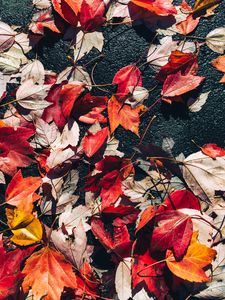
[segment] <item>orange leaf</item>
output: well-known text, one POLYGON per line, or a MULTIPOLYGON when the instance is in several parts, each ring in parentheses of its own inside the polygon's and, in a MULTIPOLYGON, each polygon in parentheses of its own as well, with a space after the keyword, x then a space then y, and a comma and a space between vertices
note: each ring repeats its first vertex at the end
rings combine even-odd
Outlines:
POLYGON ((120 124, 124 129, 132 131, 134 133, 139 136, 139 132, 138 134, 139 128, 140 119, 139 116, 139 108, 132 109, 129 105, 123 105, 123 103, 119 103, 114 95, 109 101, 108 108, 109 119, 111 132, 112 134, 120 124))
POLYGON ((172 0, 150 0, 131 0, 131 2, 138 6, 143 8, 157 15, 163 16, 167 16, 172 14, 176 14, 177 12, 176 8, 172 5, 172 0))
POLYGON ((31 287, 32 291, 34 300, 39 300, 43 298, 43 296, 45 300, 60 300, 61 295, 63 291, 64 287, 75 289, 77 287, 77 283, 76 276, 73 272, 71 264, 66 261, 63 255, 55 250, 48 247, 45 247, 40 250, 32 255, 26 262, 25 267, 22 272, 26 276, 22 285, 24 293, 28 292, 31 287))
POLYGON ((221 0, 196 0, 195 3, 193 10, 193 13, 197 14, 196 13, 200 14, 210 8, 221 2, 221 0))
POLYGON ((220 147, 215 144, 205 144, 201 149, 204 154, 214 159, 217 157, 225 156, 225 149, 220 148, 220 147))
POLYGON ((6 202, 11 205, 15 206, 21 210, 28 212, 32 211, 33 203, 35 201, 39 199, 40 198, 35 192, 40 186, 42 182, 42 181, 41 177, 34 177, 30 176, 30 177, 23 178, 21 170, 19 170, 10 182, 6 190, 6 202))
MULTIPOLYGON (((223 72, 224 74, 225 72, 225 56, 220 56, 216 58, 217 59, 212 60, 211 64, 219 71, 223 72)), ((225 83, 225 74, 220 81, 220 83, 225 83)))
POLYGON ((198 232, 194 232, 192 236, 191 242, 187 250, 187 252, 181 261, 176 261, 171 250, 168 250, 166 254, 166 262, 168 267, 173 274, 185 280, 192 282, 207 282, 209 279, 205 273, 203 268, 209 265, 215 257, 216 253, 216 250, 209 248, 202 244, 197 241, 198 232))

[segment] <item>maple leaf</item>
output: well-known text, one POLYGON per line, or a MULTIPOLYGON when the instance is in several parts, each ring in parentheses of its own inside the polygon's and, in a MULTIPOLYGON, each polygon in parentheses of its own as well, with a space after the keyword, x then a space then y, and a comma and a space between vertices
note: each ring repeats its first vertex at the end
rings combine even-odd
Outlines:
POLYGON ((172 14, 176 14, 177 12, 176 8, 172 5, 172 0, 135 0, 131 0, 131 2, 138 6, 143 8, 157 15, 162 16, 167 16, 172 14))
POLYGON ((158 215, 158 213, 155 218, 156 226, 153 230, 151 240, 151 247, 150 245, 152 251, 163 251, 167 249, 172 249, 175 257, 179 259, 183 256, 191 240, 193 230, 193 226, 191 218, 187 215, 184 214, 177 211, 166 211, 158 215))
POLYGON ((40 250, 27 259, 25 266, 22 272, 25 276, 22 286, 24 293, 28 292, 31 287, 33 295, 34 300, 41 300, 44 296, 46 300, 59 300, 63 291, 64 287, 72 288, 73 289, 77 288, 77 283, 76 276, 73 272, 71 264, 67 262, 62 254, 53 249, 48 247, 45 247, 40 250))
POLYGON ((19 170, 14 176, 11 180, 7 187, 5 197, 8 204, 15 206, 19 209, 27 212, 31 212, 33 207, 33 202, 39 199, 41 197, 34 192, 40 187, 42 181, 41 177, 29 177, 23 178, 21 170, 19 170))
POLYGON ((119 103, 114 95, 110 100, 108 106, 108 111, 110 126, 111 133, 112 133, 116 130, 119 125, 121 125, 124 129, 129 130, 139 136, 139 126, 140 122, 139 113, 140 112, 139 108, 135 108, 133 109, 128 105, 123 105, 123 103, 119 103))
POLYGON ((43 234, 42 226, 39 220, 31 213, 27 213, 27 212, 16 209, 10 209, 6 208, 6 214, 8 221, 8 223, 9 227, 13 234, 13 237, 11 237, 11 241, 18 245, 22 246, 26 246, 31 245, 37 242, 40 242, 42 238, 42 232, 43 234))
POLYGON ((21 264, 26 258, 28 256, 33 252, 36 247, 36 246, 29 247, 25 249, 20 249, 18 248, 12 251, 8 252, 4 249, 2 239, 0 241, 0 261, 1 265, 0 278, 0 300, 4 300, 8 298, 8 297, 12 297, 15 299, 17 299, 20 284, 21 284, 23 277, 23 276, 20 270, 20 266, 21 264))
POLYGON ((206 144, 202 147, 201 148, 202 152, 206 155, 214 159, 217 159, 215 158, 220 157, 225 156, 225 149, 220 148, 220 147, 216 145, 218 144, 206 144))
POLYGON ((14 127, 7 126, 5 127, 0 127, 0 148, 1 152, 0 157, 0 170, 8 175, 13 176, 16 172, 18 167, 26 167, 30 165, 33 161, 28 155, 34 154, 34 151, 27 140, 35 133, 32 129, 23 127, 19 127, 15 129, 14 127))
MULTIPOLYGON (((213 60, 212 61, 211 63, 217 70, 222 72, 225 73, 225 60, 225 56, 219 56, 219 57, 213 60)), ((225 75, 224 73, 224 76, 221 78, 220 83, 225 83, 225 75)))
POLYGON ((164 98, 167 98, 179 96, 193 90, 199 86, 201 82, 205 79, 204 77, 196 76, 190 74, 186 75, 183 76, 180 71, 179 72, 168 76, 164 83, 163 88, 162 95, 164 100, 167 100, 164 98))
POLYGON ((192 282, 206 282, 209 280, 208 276, 204 272, 203 268, 207 266, 212 262, 216 255, 216 250, 209 248, 202 244, 197 241, 198 233, 194 231, 192 238, 190 246, 189 246, 185 255, 181 261, 177 261, 170 250, 167 251, 166 256, 166 262, 168 267, 173 274, 185 280, 192 282))
POLYGON ((84 31, 91 32, 89 31, 94 31, 101 25, 105 22, 105 18, 103 16, 105 12, 105 5, 103 0, 83 0, 81 4, 81 6, 79 14, 79 20, 82 27, 84 31))
POLYGON ((108 127, 105 127, 94 134, 89 131, 87 133, 83 140, 83 148, 85 153, 88 157, 92 157, 103 145, 108 137, 109 133, 108 127))
POLYGON ((192 53, 185 53, 178 50, 174 50, 171 54, 169 58, 169 62, 161 68, 157 76, 156 77, 157 80, 164 81, 168 75, 176 73, 181 70, 182 75, 192 74, 193 75, 195 74, 198 68, 197 59, 197 55, 192 53))
POLYGON ((130 86, 133 90, 136 87, 140 86, 141 88, 142 84, 142 78, 140 70, 134 65, 129 65, 120 69, 115 75, 113 79, 113 84, 117 84, 117 91, 116 95, 118 98, 118 99, 122 98, 130 93, 130 86))

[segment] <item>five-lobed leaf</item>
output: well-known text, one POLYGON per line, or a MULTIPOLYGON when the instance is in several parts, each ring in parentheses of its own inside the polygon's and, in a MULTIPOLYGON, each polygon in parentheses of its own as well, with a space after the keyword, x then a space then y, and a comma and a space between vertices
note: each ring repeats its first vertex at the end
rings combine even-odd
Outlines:
POLYGON ((41 300, 44 296, 46 300, 59 300, 63 291, 65 287, 74 289, 77 288, 77 283, 76 276, 72 269, 72 265, 65 260, 64 256, 60 253, 53 249, 48 247, 45 247, 40 250, 32 255, 26 262, 25 267, 22 272, 25 276, 22 286, 24 292, 28 292, 32 288, 33 298, 35 300, 41 300))
POLYGON ((205 246, 206 245, 201 244, 197 241, 198 233, 194 231, 192 238, 190 246, 189 246, 185 255, 181 261, 177 261, 170 250, 167 251, 166 256, 166 262, 168 267, 173 274, 185 280, 192 282, 208 282, 209 278, 204 271, 203 268, 211 264, 216 255, 216 250, 205 246))

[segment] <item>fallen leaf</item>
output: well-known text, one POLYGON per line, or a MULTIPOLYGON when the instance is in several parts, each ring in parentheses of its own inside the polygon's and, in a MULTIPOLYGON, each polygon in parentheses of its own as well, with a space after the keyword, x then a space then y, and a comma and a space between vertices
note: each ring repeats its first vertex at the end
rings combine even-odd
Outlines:
POLYGON ((22 246, 27 246, 41 241, 43 232, 41 223, 40 222, 32 213, 30 213, 17 209, 10 209, 6 208, 6 215, 8 220, 8 224, 11 231, 12 231, 13 235, 11 238, 11 241, 16 244, 22 246))
POLYGON ((176 14, 177 12, 176 8, 172 5, 172 0, 164 0, 166 1, 160 0, 149 1, 141 0, 131 0, 131 2, 138 6, 143 8, 157 15, 162 16, 167 16, 172 14, 176 14))
POLYGON ((203 77, 188 74, 183 76, 180 71, 179 73, 173 74, 168 76, 164 83, 163 88, 162 94, 163 98, 173 97, 182 95, 197 88, 205 78, 203 77))
POLYGON ((80 60, 83 56, 87 54, 94 48, 95 48, 100 52, 102 51, 104 43, 104 37, 102 33, 103 32, 96 32, 98 31, 84 33, 83 31, 79 31, 77 35, 77 42, 74 48, 74 60, 76 61, 80 60))
POLYGON ((191 218, 187 215, 184 214, 177 211, 169 210, 155 216, 155 226, 153 230, 151 239, 151 243, 150 247, 153 252, 158 251, 163 251, 167 249, 171 249, 175 257, 178 259, 182 258, 191 240, 193 230, 193 226, 191 218))
POLYGON ((220 148, 220 147, 216 145, 218 144, 205 144, 205 146, 204 144, 202 148, 201 146, 201 151, 206 155, 214 159, 217 159, 215 158, 225 156, 225 149, 220 148))
POLYGON ((142 86, 142 78, 140 70, 134 65, 128 65, 128 66, 121 68, 115 75, 112 82, 113 84, 117 84, 117 91, 116 95, 120 100, 120 96, 122 98, 130 93, 130 87, 132 87, 134 91, 134 89, 139 86, 142 86))
POLYGON ((208 276, 204 272, 203 268, 211 264, 216 255, 216 250, 209 248, 202 244, 197 241, 198 233, 194 231, 192 238, 191 243, 187 250, 187 252, 182 260, 178 261, 174 258, 173 253, 169 250, 167 251, 166 256, 166 262, 168 267, 172 273, 178 277, 191 282, 206 282, 209 280, 208 276))
POLYGON ((209 32, 209 33, 206 37, 206 45, 213 51, 218 53, 223 54, 225 50, 225 27, 219 27, 209 32))
POLYGON ((88 157, 92 157, 103 145, 108 137, 109 133, 108 127, 105 127, 94 134, 89 131, 87 133, 83 140, 83 148, 85 153, 88 157))
POLYGON ((5 197, 7 204, 9 204, 15 206, 20 210, 28 212, 31 212, 33 207, 33 202, 37 201, 37 200, 41 197, 34 192, 41 186, 42 182, 42 181, 41 177, 32 177, 32 176, 24 178, 20 169, 14 176, 9 183, 7 187, 5 197))
POLYGON ((103 0, 84 0, 81 2, 81 6, 79 14, 79 20, 83 30, 86 32, 94 31, 105 22, 105 18, 103 16, 105 12, 105 5, 103 0))
POLYGON ((13 45, 15 41, 15 37, 17 33, 14 30, 13 31, 9 25, 1 21, 0 22, 0 52, 2 52, 8 49, 13 45))
POLYGON ((210 157, 205 155, 200 151, 192 154, 185 159, 183 163, 183 172, 184 178, 190 189, 198 196, 207 201, 211 201, 213 204, 216 191, 224 191, 225 189, 224 185, 225 175, 225 157, 217 157, 215 160, 210 157))
MULTIPOLYGON (((217 59, 212 60, 211 64, 219 71, 223 72, 224 74, 225 72, 225 56, 220 56, 216 58, 217 59)), ((225 83, 225 73, 224 76, 221 78, 220 83, 225 83)))
POLYGON ((115 276, 115 284, 116 290, 119 300, 126 300, 132 297, 131 280, 131 264, 132 258, 130 257, 128 258, 124 258, 123 261, 120 262, 117 268, 115 276))
POLYGON ((48 247, 45 247, 40 250, 27 259, 25 266, 22 272, 25 276, 22 286, 24 292, 27 293, 31 287, 32 291, 34 300, 41 300, 44 296, 46 300, 59 300, 63 291, 64 287, 68 287, 73 289, 77 288, 77 283, 76 276, 73 272, 72 265, 67 262, 62 254, 53 249, 48 247))
POLYGON ((29 247, 25 249, 17 248, 12 251, 7 252, 4 247, 3 244, 2 238, 1 236, 0 245, 0 261, 1 265, 0 280, 0 300, 4 300, 10 297, 17 299, 19 296, 20 285, 23 279, 23 276, 20 270, 20 266, 23 261, 33 252, 36 247, 36 246, 29 247))
POLYGON ((221 0, 196 0, 195 3, 193 10, 193 13, 203 13, 201 12, 205 13, 207 9, 211 8, 212 7, 221 2, 221 0))
POLYGON ((2 153, 0 155, 0 169, 2 172, 12 176, 16 173, 18 167, 26 167, 30 165, 33 161, 28 155, 34 154, 34 151, 27 140, 34 134, 33 130, 29 128, 19 127, 15 129, 14 127, 7 126, 5 127, 0 127, 0 148, 2 153))
POLYGON ((209 96, 209 94, 212 92, 208 91, 210 92, 202 93, 201 93, 199 97, 196 99, 192 99, 194 98, 189 99, 187 103, 188 107, 188 109, 192 112, 196 112, 200 111, 205 104, 209 96))
POLYGON ((132 109, 129 105, 122 105, 124 104, 118 102, 115 96, 113 96, 110 100, 108 106, 108 110, 110 126, 111 133, 112 133, 116 130, 119 125, 120 125, 125 128, 123 129, 129 130, 139 136, 139 125, 140 121, 139 114, 139 109, 137 108, 132 109))
POLYGON ((34 110, 40 110, 44 109, 50 105, 50 103, 45 100, 44 100, 47 94, 47 91, 50 87, 47 85, 38 85, 34 83, 33 79, 28 79, 22 83, 18 89, 16 93, 16 99, 19 104, 23 107, 27 109, 34 110))

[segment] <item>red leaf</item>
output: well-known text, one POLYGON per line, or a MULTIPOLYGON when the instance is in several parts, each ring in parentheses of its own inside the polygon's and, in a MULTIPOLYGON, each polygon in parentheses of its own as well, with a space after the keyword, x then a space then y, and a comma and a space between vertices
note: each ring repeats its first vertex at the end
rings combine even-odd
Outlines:
POLYGON ((8 126, 6 127, 0 127, 0 148, 1 152, 0 157, 0 170, 8 175, 13 176, 16 172, 18 167, 26 167, 30 165, 33 161, 28 155, 34 154, 34 151, 27 140, 34 134, 34 131, 31 129, 23 127, 19 127, 15 129, 16 128, 8 126))
POLYGON ((225 156, 225 149, 221 148, 215 144, 205 144, 201 149, 204 154, 214 159, 216 159, 218 157, 225 156))
POLYGON ((69 118, 70 115, 74 104, 77 99, 84 90, 84 84, 79 82, 72 82, 62 86, 62 88, 60 91, 60 101, 62 104, 62 112, 64 116, 66 119, 69 118))
POLYGON ((117 84, 118 85, 117 90, 117 96, 122 98, 123 97, 130 93, 129 87, 143 86, 142 85, 142 78, 140 70, 134 65, 128 65, 128 66, 121 68, 115 75, 113 79, 113 84, 117 84))
POLYGON ((144 227, 152 220, 154 216, 159 213, 163 213, 164 211, 175 210, 184 208, 188 208, 192 209, 201 210, 201 207, 198 198, 191 192, 187 190, 177 190, 169 195, 159 207, 157 208, 153 206, 150 206, 142 213, 141 218, 136 231, 137 232, 139 231, 144 227))
POLYGON ((89 93, 84 96, 79 98, 75 103, 74 105, 73 116, 75 119, 88 124, 93 124, 97 121, 100 123, 106 123, 107 119, 101 114, 106 108, 106 106, 108 99, 106 96, 93 96, 89 93))
POLYGON ((127 257, 131 256, 130 255, 132 243, 130 239, 130 236, 127 228, 126 225, 119 227, 113 227, 113 235, 112 235, 105 229, 103 221, 99 218, 93 217, 91 221, 91 229, 94 235, 98 238, 101 243, 107 250, 111 250, 119 259, 127 257))
POLYGON ((4 300, 11 296, 13 299, 17 299, 18 294, 17 294, 19 291, 19 287, 24 276, 21 274, 20 270, 20 266, 23 260, 33 252, 36 247, 37 246, 33 246, 22 250, 21 249, 17 249, 13 251, 7 252, 4 250, 2 239, 0 242, 0 262, 1 266, 0 277, 0 300, 4 300))
POLYGON ((79 17, 80 22, 82 27, 84 31, 88 31, 89 32, 94 31, 101 25, 105 22, 105 18, 103 16, 105 12, 105 5, 103 0, 83 0, 81 6, 79 17))
POLYGON ((122 181, 119 171, 115 170, 113 171, 108 173, 103 177, 99 183, 102 189, 100 195, 102 199, 102 210, 111 205, 115 203, 122 194, 121 180, 122 181))
POLYGON ((172 0, 135 0, 131 0, 131 2, 138 6, 139 6, 157 15, 162 16, 167 16, 172 14, 176 14, 177 12, 176 8, 172 5, 172 0))
POLYGON ((108 137, 109 133, 108 127, 106 127, 94 134, 89 131, 87 133, 83 140, 83 148, 85 153, 88 157, 92 157, 103 145, 108 137))
POLYGON ((161 69, 159 73, 156 77, 157 80, 164 81, 168 75, 176 73, 181 70, 182 75, 192 74, 193 75, 195 74, 197 69, 198 69, 197 59, 197 55, 196 55, 192 53, 185 53, 178 50, 172 52, 169 58, 169 62, 164 66, 161 69))
POLYGON ((72 10, 76 7, 70 5, 72 4, 67 0, 52 0, 52 3, 55 10, 61 17, 69 23, 74 26, 77 26, 78 19, 77 16, 77 10, 72 10))
POLYGON ((125 224, 130 224, 135 222, 140 211, 137 209, 131 206, 120 205, 116 207, 111 206, 106 208, 102 211, 102 215, 104 219, 105 221, 105 219, 109 222, 113 224, 114 226, 119 227, 125 224))
POLYGON ((173 74, 168 76, 164 83, 163 88, 162 94, 163 98, 166 97, 174 97, 182 95, 197 88, 204 79, 204 77, 196 76, 188 74, 183 76, 180 71, 179 73, 173 74))
POLYGON ((169 195, 169 197, 165 199, 165 200, 159 208, 158 211, 160 213, 166 210, 170 210, 186 208, 195 209, 200 211, 201 209, 201 207, 198 198, 191 192, 187 190, 177 190, 169 195))
POLYGON ((143 236, 142 238, 134 243, 134 258, 132 266, 132 276, 133 288, 137 290, 143 288, 143 287, 148 289, 149 293, 153 293, 157 299, 163 300, 168 293, 168 289, 164 278, 164 274, 165 262, 159 262, 155 259, 151 257, 149 250, 149 236, 143 236))
POLYGON ((65 117, 62 113, 62 109, 60 99, 60 94, 63 84, 55 84, 57 85, 53 85, 49 92, 47 98, 46 96, 46 101, 47 101, 53 104, 44 110, 42 117, 43 119, 44 120, 49 123, 53 121, 55 122, 58 127, 62 127, 65 125, 66 121, 65 117))
POLYGON ((158 251, 163 251, 169 249, 173 251, 175 257, 179 259, 183 256, 191 240, 192 235, 193 231, 193 226, 192 221, 190 216, 184 214, 177 211, 165 211, 155 217, 155 221, 157 225, 154 227, 151 239, 151 249, 153 252, 158 251))

